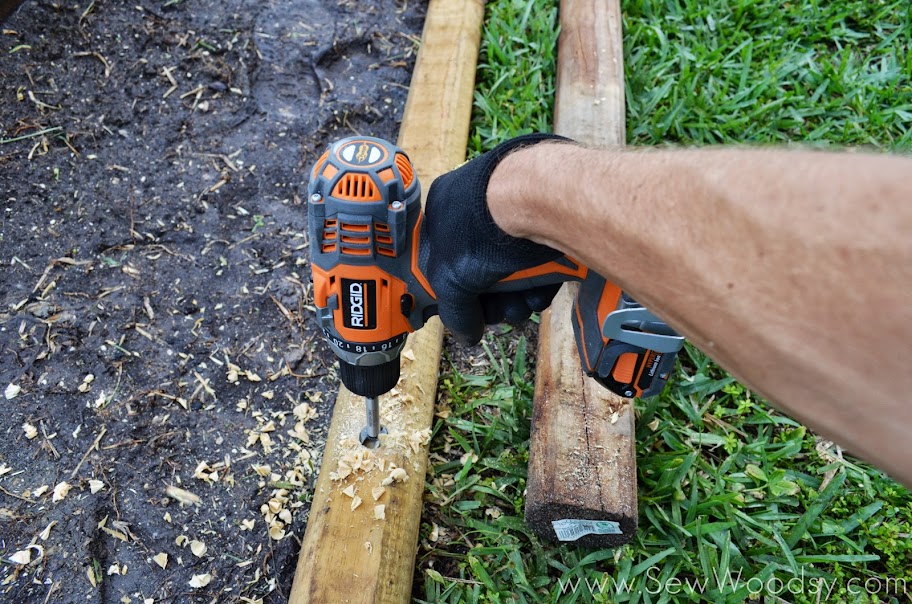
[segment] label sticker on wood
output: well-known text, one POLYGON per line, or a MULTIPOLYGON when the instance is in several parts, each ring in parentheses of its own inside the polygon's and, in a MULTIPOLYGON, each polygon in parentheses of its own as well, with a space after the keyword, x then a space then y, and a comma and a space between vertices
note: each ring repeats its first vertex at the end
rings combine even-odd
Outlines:
POLYGON ((574 519, 563 519, 552 521, 552 525, 559 541, 574 541, 585 535, 592 534, 600 535, 611 534, 622 534, 619 523, 612 521, 605 521, 574 519))

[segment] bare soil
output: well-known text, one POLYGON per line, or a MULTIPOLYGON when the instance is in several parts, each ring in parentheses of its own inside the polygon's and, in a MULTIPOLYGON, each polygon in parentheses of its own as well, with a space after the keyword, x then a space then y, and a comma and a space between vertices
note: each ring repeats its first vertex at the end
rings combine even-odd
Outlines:
POLYGON ((319 339, 311 310, 305 206, 301 202, 309 165, 333 139, 355 133, 396 139, 426 5, 412 0, 161 0, 60 2, 31 0, 4 23, 0 42, 0 380, 0 603, 287 602, 337 380, 330 355, 319 339))

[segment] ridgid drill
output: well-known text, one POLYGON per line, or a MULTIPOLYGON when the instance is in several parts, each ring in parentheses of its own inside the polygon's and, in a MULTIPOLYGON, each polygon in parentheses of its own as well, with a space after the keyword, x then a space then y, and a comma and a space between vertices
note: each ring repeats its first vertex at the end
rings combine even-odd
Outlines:
MULTIPOLYGON (((420 187, 412 164, 404 151, 384 140, 370 137, 350 137, 335 142, 314 164, 308 185, 308 226, 317 320, 333 352, 338 356, 341 382, 353 393, 366 398, 367 424, 360 434, 363 445, 375 447, 381 434, 378 397, 392 389, 399 379, 399 356, 408 334, 422 327, 437 311, 436 298, 426 275, 428 251, 420 200, 420 187)), ((573 280, 581 282, 572 314, 577 345, 584 371, 612 391, 624 397, 647 397, 660 393, 664 387, 684 339, 613 284, 566 255, 535 268, 510 275, 498 283, 493 291, 516 291, 573 280)))

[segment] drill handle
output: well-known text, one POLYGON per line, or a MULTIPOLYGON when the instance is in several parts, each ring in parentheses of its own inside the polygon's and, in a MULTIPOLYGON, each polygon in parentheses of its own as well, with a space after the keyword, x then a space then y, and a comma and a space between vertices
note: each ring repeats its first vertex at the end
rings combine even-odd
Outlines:
POLYGON ((685 340, 666 324, 612 283, 592 271, 581 283, 574 304, 572 322, 578 350, 584 371, 609 390, 624 397, 650 397, 662 392, 673 369, 677 353, 685 340))
POLYGON ((588 268, 569 256, 563 256, 555 260, 535 267, 515 272, 500 281, 489 291, 499 292, 517 291, 561 283, 568 281, 585 281, 590 272, 588 268))
POLYGON ((617 286, 570 257, 565 256, 557 260, 526 270, 515 273, 502 280, 492 291, 515 291, 570 281, 580 282, 572 313, 572 322, 579 355, 584 371, 611 391, 625 397, 648 397, 662 392, 673 368, 677 352, 685 340, 660 319, 627 295, 617 286))

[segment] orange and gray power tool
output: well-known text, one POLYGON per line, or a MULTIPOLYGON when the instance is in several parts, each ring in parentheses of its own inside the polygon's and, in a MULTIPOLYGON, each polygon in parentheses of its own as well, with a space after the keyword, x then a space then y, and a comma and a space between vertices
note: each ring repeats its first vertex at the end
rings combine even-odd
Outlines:
MULTIPOLYGON (((428 252, 420 201, 420 188, 412 163, 403 151, 387 141, 369 137, 355 137, 338 140, 316 161, 308 185, 308 223, 317 320, 330 346, 340 362, 340 376, 345 386, 354 394, 366 397, 367 422, 360 439, 367 446, 377 446, 380 433, 378 397, 393 389, 399 378, 399 356, 408 334, 422 327, 437 311, 436 297, 425 274, 428 252)), ((662 392, 684 339, 613 284, 567 256, 509 276, 499 282, 493 291, 516 291, 573 280, 581 282, 572 315, 579 355, 585 372, 613 392, 626 397, 648 397, 662 392)))

